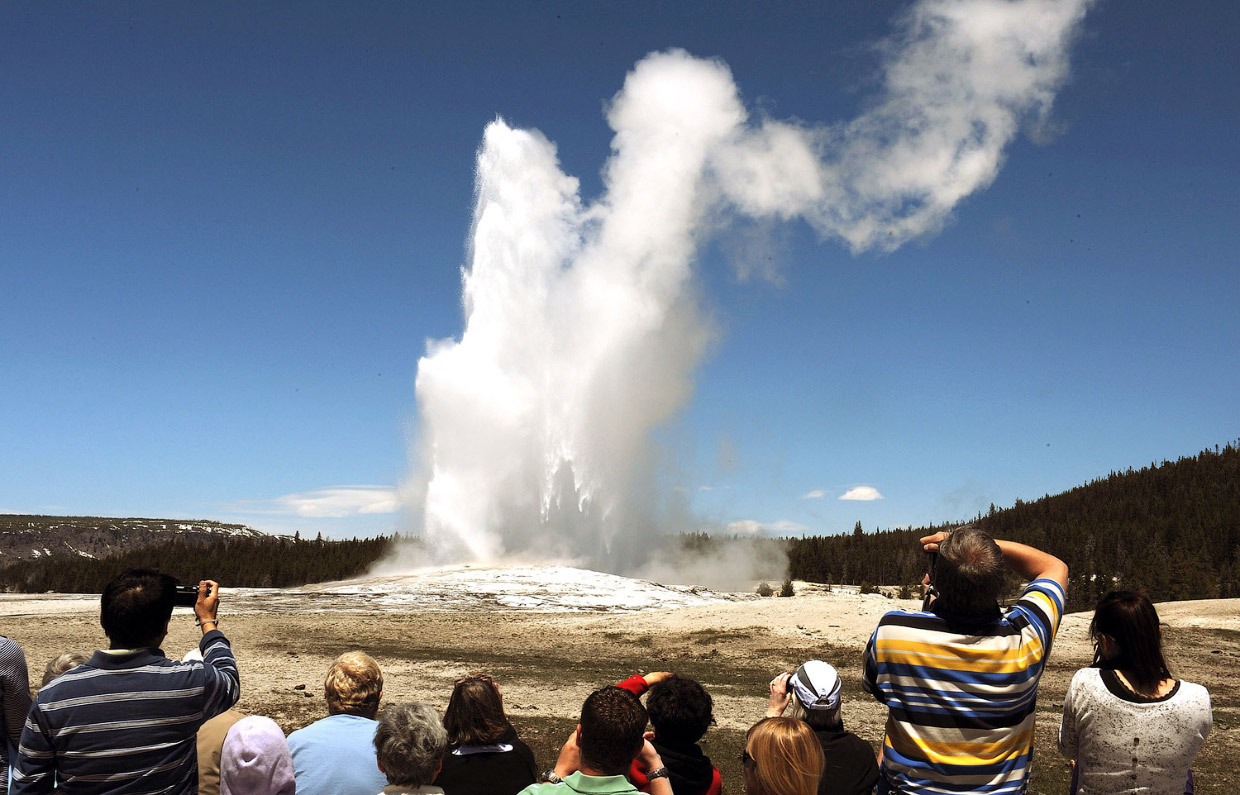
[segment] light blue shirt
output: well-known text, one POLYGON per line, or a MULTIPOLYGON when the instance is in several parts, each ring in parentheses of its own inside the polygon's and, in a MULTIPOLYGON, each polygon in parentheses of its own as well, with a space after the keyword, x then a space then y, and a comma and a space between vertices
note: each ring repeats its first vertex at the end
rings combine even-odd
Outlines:
POLYGON ((291 752, 298 795, 377 795, 388 783, 386 777, 378 768, 373 740, 378 723, 374 720, 354 715, 338 714, 329 716, 289 735, 288 744, 291 752))

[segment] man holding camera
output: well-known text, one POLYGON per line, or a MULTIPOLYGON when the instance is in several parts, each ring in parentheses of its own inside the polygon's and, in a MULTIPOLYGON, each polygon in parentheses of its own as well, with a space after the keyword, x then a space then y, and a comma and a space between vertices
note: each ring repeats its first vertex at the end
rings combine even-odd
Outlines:
POLYGON ((97 652, 88 662, 63 674, 40 691, 23 728, 10 793, 90 792, 95 793, 195 793, 197 789, 196 732, 203 722, 233 706, 239 695, 239 676, 229 642, 218 629, 218 584, 207 579, 199 583, 193 609, 202 634, 200 645, 203 661, 185 663, 170 661, 159 648, 167 634, 173 608, 177 601, 177 581, 168 575, 142 569, 125 572, 107 585, 101 597, 101 623, 111 647, 97 652))
POLYGON ((862 687, 889 708, 877 793, 970 792, 1025 792, 1030 774, 1037 685, 1063 612, 1069 568, 1056 557, 1026 545, 994 539, 980 529, 964 527, 950 533, 942 532, 919 539, 923 549, 931 555, 926 604, 921 611, 893 611, 884 615, 866 647, 862 687), (1028 583, 1018 600, 1004 613, 998 603, 1009 570, 1028 583))

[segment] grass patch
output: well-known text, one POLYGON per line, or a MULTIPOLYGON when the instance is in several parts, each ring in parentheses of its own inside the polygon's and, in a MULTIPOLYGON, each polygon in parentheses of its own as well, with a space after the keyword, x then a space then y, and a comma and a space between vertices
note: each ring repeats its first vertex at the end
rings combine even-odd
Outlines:
POLYGON ((711 645, 730 640, 751 639, 753 635, 752 631, 742 630, 725 630, 705 629, 688 633, 687 639, 698 645, 711 645))

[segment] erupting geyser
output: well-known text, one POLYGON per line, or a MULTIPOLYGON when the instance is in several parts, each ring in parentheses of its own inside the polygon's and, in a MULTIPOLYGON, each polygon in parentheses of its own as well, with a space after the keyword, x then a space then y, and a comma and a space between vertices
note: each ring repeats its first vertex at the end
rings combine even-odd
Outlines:
POLYGON ((646 561, 641 551, 659 530, 661 510, 651 432, 686 403, 711 333, 694 294, 692 265, 703 235, 735 214, 761 219, 805 218, 825 237, 840 239, 853 250, 891 248, 939 229, 957 201, 995 179, 1005 147, 1025 120, 1044 118, 1067 71, 1066 50, 1087 3, 1052 0, 934 0, 913 6, 884 50, 883 93, 865 114, 850 122, 816 128, 768 119, 750 121, 726 65, 675 51, 651 54, 636 65, 607 111, 615 135, 600 197, 583 203, 575 179, 560 172, 554 145, 536 131, 512 129, 499 119, 488 126, 478 155, 477 196, 468 266, 463 273, 464 330, 459 340, 434 341, 419 363, 416 392, 420 418, 414 472, 405 490, 423 517, 424 532, 443 555, 459 559, 568 561, 610 571, 633 571, 646 561))

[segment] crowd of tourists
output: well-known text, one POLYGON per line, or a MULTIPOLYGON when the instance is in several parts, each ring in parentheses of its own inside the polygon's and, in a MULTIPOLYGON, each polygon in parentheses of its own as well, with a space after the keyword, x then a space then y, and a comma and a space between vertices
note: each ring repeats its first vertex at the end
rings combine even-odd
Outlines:
MULTIPOLYGON (((0 746, 8 791, 20 795, 52 792, 264 795, 721 795, 725 782, 699 743, 714 722, 712 695, 697 681, 669 672, 641 673, 591 692, 552 767, 541 770, 505 713, 501 685, 484 673, 457 680, 442 715, 430 703, 382 703, 383 674, 375 660, 360 651, 343 654, 329 667, 324 684, 327 716, 286 736, 271 718, 236 711, 241 684, 229 640, 218 629, 219 587, 202 581, 193 613, 202 633, 199 647, 178 662, 162 655, 178 583, 167 575, 135 569, 110 582, 102 596, 100 620, 110 646, 91 655, 63 654, 49 663, 36 697, 31 698, 25 657, 15 642, 0 637, 0 710, 7 747, 0 746)), ((749 728, 740 756, 745 778, 727 787, 751 795, 859 795, 863 793, 1022 793, 1029 787, 1038 684, 1062 616, 1068 572, 1062 561, 1033 547, 994 539, 973 527, 921 538, 929 562, 922 610, 894 610, 883 615, 865 650, 861 686, 888 710, 880 752, 843 727, 840 672, 825 660, 811 660, 770 680, 766 716, 749 728), (1009 571, 1027 583, 1019 598, 1004 610, 998 601, 1009 571)), ((1075 674, 1064 699, 1058 747, 1072 765, 1072 793, 1192 793, 1192 764, 1213 723, 1206 689, 1172 677, 1163 656, 1157 615, 1150 601, 1133 592, 1114 592, 1101 599, 1090 627, 1095 663, 1075 674)))

